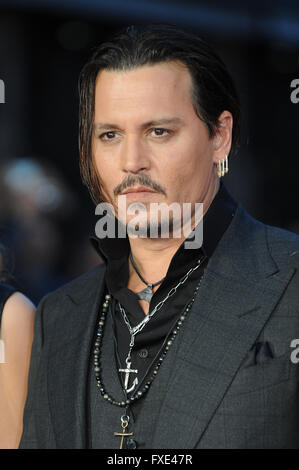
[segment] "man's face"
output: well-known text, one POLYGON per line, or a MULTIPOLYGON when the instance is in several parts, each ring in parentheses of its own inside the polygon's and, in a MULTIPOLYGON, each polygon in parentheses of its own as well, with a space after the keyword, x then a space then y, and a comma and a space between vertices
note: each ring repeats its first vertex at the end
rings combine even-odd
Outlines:
POLYGON ((205 125, 196 114, 191 101, 191 77, 189 72, 181 63, 170 62, 140 67, 130 71, 101 71, 97 77, 95 93, 95 113, 93 139, 93 152, 94 164, 101 180, 101 187, 105 200, 117 207, 117 196, 126 193, 127 205, 133 202, 141 202, 148 208, 150 203, 186 203, 203 202, 208 189, 217 177, 213 165, 214 147, 205 125), (144 187, 148 192, 126 192, 138 187, 144 187))

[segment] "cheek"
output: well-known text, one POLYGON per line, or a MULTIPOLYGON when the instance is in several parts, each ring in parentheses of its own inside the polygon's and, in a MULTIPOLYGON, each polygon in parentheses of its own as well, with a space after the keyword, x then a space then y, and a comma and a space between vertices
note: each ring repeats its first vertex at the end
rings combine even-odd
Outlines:
POLYGON ((188 148, 178 149, 173 154, 173 158, 168 159, 168 165, 165 165, 161 174, 167 175, 167 181, 164 181, 166 187, 168 187, 168 195, 170 199, 174 201, 185 200, 193 200, 197 198, 198 193, 201 193, 209 177, 211 169, 211 158, 206 149, 202 149, 193 146, 188 148))
POLYGON ((111 166, 109 159, 105 159, 101 154, 101 157, 95 153, 93 159, 93 164, 98 176, 102 190, 107 196, 111 196, 115 187, 118 183, 116 180, 116 172, 111 166))
POLYGON ((105 178, 111 176, 111 173, 114 174, 116 170, 115 164, 116 160, 114 155, 110 152, 104 151, 103 150, 97 142, 93 145, 93 157, 95 165, 100 175, 105 175, 105 178))
POLYGON ((204 154, 197 148, 192 147, 190 148, 185 147, 182 149, 175 149, 172 154, 170 158, 167 159, 167 164, 164 169, 164 174, 168 175, 167 178, 172 181, 174 185, 181 185, 195 178, 207 168, 208 161, 204 154))

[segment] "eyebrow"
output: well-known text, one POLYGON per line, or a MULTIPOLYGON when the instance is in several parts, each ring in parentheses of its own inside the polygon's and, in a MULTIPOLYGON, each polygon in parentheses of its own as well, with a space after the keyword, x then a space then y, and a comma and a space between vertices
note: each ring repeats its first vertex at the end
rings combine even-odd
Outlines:
MULTIPOLYGON (((178 125, 184 125, 185 121, 182 119, 178 117, 173 117, 169 118, 163 118, 146 122, 138 126, 142 129, 152 126, 157 126, 173 124, 178 125)), ((114 129, 121 130, 118 125, 111 123, 100 123, 100 122, 94 124, 94 129, 98 131, 101 130, 114 129)))

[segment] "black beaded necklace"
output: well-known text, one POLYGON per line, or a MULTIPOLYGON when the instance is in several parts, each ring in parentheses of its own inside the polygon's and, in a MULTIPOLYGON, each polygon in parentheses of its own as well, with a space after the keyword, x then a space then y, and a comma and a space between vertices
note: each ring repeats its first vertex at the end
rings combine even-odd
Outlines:
POLYGON ((153 372, 145 383, 141 390, 135 391, 132 396, 128 397, 127 394, 123 401, 118 401, 108 394, 104 386, 101 375, 101 371, 102 367, 100 362, 101 346, 103 339, 105 322, 111 298, 110 294, 105 294, 105 300, 102 306, 101 313, 98 323, 98 326, 94 348, 94 368, 97 387, 105 400, 113 405, 124 408, 126 408, 126 415, 121 416, 121 421, 122 433, 114 433, 115 436, 121 437, 120 448, 123 448, 124 437, 130 436, 128 440, 127 448, 135 449, 137 447, 137 443, 131 437, 134 434, 126 432, 126 429, 129 423, 129 418, 128 411, 131 404, 138 400, 146 394, 150 388, 157 374, 159 369, 184 322, 195 300, 202 278, 202 276, 195 289, 193 296, 184 311, 179 317, 166 342, 164 342, 158 360, 153 369, 153 372))

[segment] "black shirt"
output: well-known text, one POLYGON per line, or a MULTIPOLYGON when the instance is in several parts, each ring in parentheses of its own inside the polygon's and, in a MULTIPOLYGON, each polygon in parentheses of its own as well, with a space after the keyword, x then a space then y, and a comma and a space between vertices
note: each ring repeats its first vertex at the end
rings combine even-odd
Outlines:
MULTIPOLYGON (((154 294, 150 302, 149 311, 165 298, 170 289, 177 285, 181 278, 192 268, 196 266, 198 259, 202 260, 200 267, 194 271, 183 285, 179 287, 175 295, 169 298, 162 307, 150 320, 141 332, 136 335, 134 347, 131 354, 132 362, 131 368, 139 370, 130 380, 129 387, 137 374, 138 384, 132 394, 139 390, 151 371, 159 356, 161 347, 166 340, 178 318, 192 298, 196 287, 203 274, 205 268, 217 245, 230 223, 236 210, 236 203, 231 196, 221 181, 220 187, 208 210, 203 219, 203 243, 201 247, 196 249, 186 249, 183 242, 173 256, 164 280, 154 294)), ((129 267, 128 258, 130 250, 128 238, 109 238, 101 239, 90 237, 93 246, 103 259, 107 266, 105 278, 107 290, 112 296, 112 301, 110 311, 113 319, 116 350, 119 368, 124 369, 126 365, 125 360, 129 350, 130 335, 118 306, 118 301, 125 310, 127 317, 132 327, 144 320, 144 312, 139 304, 137 295, 127 287, 129 276, 129 267)), ((141 400, 134 402, 135 412, 140 405, 141 400)), ((124 373, 117 372, 122 375, 121 379, 124 385, 124 373)))

